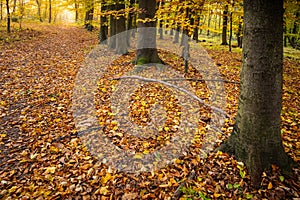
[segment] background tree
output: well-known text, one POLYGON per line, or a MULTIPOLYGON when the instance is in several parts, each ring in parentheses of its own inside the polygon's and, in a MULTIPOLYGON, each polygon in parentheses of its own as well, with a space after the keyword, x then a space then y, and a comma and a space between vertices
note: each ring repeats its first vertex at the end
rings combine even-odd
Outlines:
POLYGON ((107 42, 108 27, 108 23, 107 16, 105 14, 106 10, 107 12, 107 7, 106 3, 102 0, 101 3, 101 7, 100 5, 101 10, 100 15, 100 24, 99 41, 100 43, 107 42))
POLYGON ((128 44, 127 37, 126 28, 125 9, 125 2, 122 0, 118 0, 116 4, 116 9, 118 12, 118 14, 116 22, 116 53, 119 54, 124 54, 128 53, 128 49, 127 44, 128 44))
POLYGON ((85 5, 85 16, 84 25, 87 30, 92 31, 93 29, 92 20, 93 22, 94 8, 94 0, 86 0, 85 5))
POLYGON ((2 22, 3 18, 3 0, 0 0, 0 19, 2 22))
POLYGON ((259 186, 261 179, 262 172, 270 168, 271 164, 277 164, 284 172, 290 172, 290 167, 291 161, 283 149, 280 130, 281 118, 280 116, 282 104, 282 86, 283 64, 283 47, 282 43, 283 23, 283 0, 270 1, 266 0, 244 0, 244 16, 245 22, 243 52, 243 66, 241 72, 241 88, 238 111, 235 126, 229 139, 222 145, 220 149, 234 155, 246 164, 253 184, 259 186))
POLYGON ((11 31, 11 18, 9 6, 9 0, 6 0, 7 15, 7 32, 10 33, 11 31))
POLYGON ((138 16, 138 39, 136 57, 136 63, 142 65, 140 64, 153 63, 160 63, 162 62, 158 55, 158 53, 156 47, 156 24, 157 22, 155 18, 156 6, 156 0, 139 0, 139 6, 140 12, 138 16))
POLYGON ((39 19, 40 20, 38 21, 43 22, 43 20, 41 14, 41 0, 36 0, 37 7, 38 9, 38 14, 37 12, 39 19))
POLYGON ((49 0, 49 6, 48 4, 49 8, 49 15, 48 22, 51 23, 52 21, 52 0, 49 0))
POLYGON ((222 41, 221 45, 228 45, 227 40, 227 32, 228 16, 228 3, 227 5, 226 3, 225 8, 223 12, 223 20, 222 35, 222 41))

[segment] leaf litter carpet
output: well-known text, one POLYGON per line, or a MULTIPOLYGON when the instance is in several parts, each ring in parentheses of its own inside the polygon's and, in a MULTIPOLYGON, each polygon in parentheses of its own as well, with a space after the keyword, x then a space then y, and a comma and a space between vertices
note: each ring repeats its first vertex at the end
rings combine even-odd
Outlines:
MULTIPOLYGON (((72 92, 76 75, 86 56, 97 43, 97 33, 91 33, 77 27, 65 26, 33 26, 33 30, 29 29, 19 33, 22 37, 17 40, 0 43, 0 182, 0 198, 5 199, 171 199, 176 190, 181 186, 180 198, 203 199, 288 199, 299 198, 299 169, 294 169, 295 176, 292 180, 282 176, 276 166, 272 166, 272 172, 264 173, 260 190, 249 187, 249 177, 243 163, 237 162, 232 156, 219 152, 213 152, 204 157, 200 157, 201 142, 207 130, 207 124, 211 117, 209 109, 202 108, 197 133, 189 151, 164 168, 135 174, 116 170, 104 164, 91 154, 78 135, 72 113, 72 92)), ((159 146, 168 144, 177 127, 181 108, 168 88, 162 88, 151 82, 146 88, 135 91, 131 99, 130 116, 134 122, 143 125, 150 121, 151 106, 155 105, 155 101, 163 99, 163 104, 158 106, 167 111, 167 124, 160 127, 160 133, 154 137, 140 139, 118 130, 109 107, 109 95, 117 81, 112 79, 115 74, 121 74, 133 68, 131 62, 134 57, 134 51, 121 57, 110 66, 107 75, 99 79, 95 102, 99 123, 105 124, 106 129, 103 133, 118 147, 129 150, 133 150, 136 154, 135 159, 140 159, 159 146), (156 94, 155 96, 143 94, 156 94)), ((299 164, 300 160, 299 123, 300 125, 299 78, 300 73, 299 60, 288 59, 285 63, 282 127, 283 143, 288 154, 299 164)), ((214 60, 224 79, 234 82, 239 82, 239 71, 241 64, 241 54, 209 49, 208 52, 214 60)), ((226 111, 231 119, 226 119, 222 134, 217 140, 217 145, 228 137, 233 127, 239 91, 238 83, 225 83, 226 97, 226 111)), ((180 71, 184 70, 183 61, 168 52, 160 51, 160 55, 165 62, 180 71)), ((196 94, 204 100, 209 98, 205 84, 201 81, 190 81, 191 86, 196 89, 196 94)), ((186 78, 204 79, 191 68, 186 78)))

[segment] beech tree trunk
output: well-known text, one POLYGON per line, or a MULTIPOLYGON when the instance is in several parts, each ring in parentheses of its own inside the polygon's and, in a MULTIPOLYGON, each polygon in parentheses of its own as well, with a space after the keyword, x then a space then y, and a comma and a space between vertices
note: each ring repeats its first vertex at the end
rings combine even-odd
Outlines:
POLYGON ((6 0, 7 15, 7 32, 10 33, 11 31, 11 18, 9 8, 9 0, 6 0))
MULTIPOLYGON (((100 24, 99 39, 99 43, 103 43, 103 42, 107 43, 108 27, 108 21, 106 16, 100 15, 100 24)), ((101 13, 103 13, 107 11, 107 7, 104 2, 103 0, 101 3, 101 13)))
MULTIPOLYGON (((126 24, 126 20, 124 16, 120 16, 116 21, 116 53, 119 54, 124 54, 128 53, 127 39, 126 24)), ((116 6, 116 10, 119 11, 125 9, 125 5, 124 1, 122 2, 117 2, 116 6)))
POLYGON ((79 5, 77 1, 76 0, 74 1, 75 13, 75 22, 78 22, 79 12, 78 8, 79 10, 79 5))
MULTIPOLYGON (((116 47, 116 36, 115 38, 116 32, 116 21, 115 17, 111 14, 109 17, 109 40, 108 47, 111 49, 115 49, 116 47)), ((115 9, 115 5, 114 4, 110 4, 112 5, 109 5, 109 10, 113 10, 115 9)))
POLYGON ((39 21, 42 22, 43 22, 41 14, 41 1, 37 0, 36 1, 38 9, 38 13, 39 21))
POLYGON ((221 45, 228 45, 227 40, 227 32, 228 16, 228 5, 225 5, 225 10, 223 12, 223 20, 222 35, 222 41, 221 45))
POLYGON ((283 44, 282 40, 283 32, 283 0, 276 0, 272 1, 266 0, 244 0, 244 19, 243 66, 241 72, 241 91, 239 99, 239 106, 235 125, 232 133, 229 139, 221 145, 219 149, 228 153, 235 155, 237 159, 243 161, 247 167, 250 175, 252 184, 255 186, 260 186, 262 172, 268 169, 274 164, 280 167, 288 175, 291 171, 291 160, 285 152, 282 143, 280 128, 281 123, 282 93, 283 59, 283 44))
POLYGON ((154 20, 156 9, 156 0, 140 0, 139 3, 139 8, 144 12, 140 12, 138 18, 142 20, 148 19, 152 19, 151 20, 150 22, 145 22, 139 21, 138 24, 138 39, 136 57, 136 64, 140 65, 150 63, 162 63, 161 59, 159 58, 156 46, 156 24, 157 22, 155 18, 154 20))
POLYGON ((94 11, 94 0, 88 0, 86 3, 85 7, 86 11, 85 15, 85 19, 84 23, 85 27, 88 31, 92 31, 94 27, 93 26, 92 24, 94 11))
POLYGON ((52 4, 51 0, 49 0, 49 17, 48 22, 51 23, 52 19, 52 4))

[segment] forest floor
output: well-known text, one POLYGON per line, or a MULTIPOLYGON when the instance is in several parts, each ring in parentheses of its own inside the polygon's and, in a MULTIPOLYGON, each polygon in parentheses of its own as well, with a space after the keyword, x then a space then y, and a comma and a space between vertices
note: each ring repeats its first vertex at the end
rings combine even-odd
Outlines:
MULTIPOLYGON (((126 173, 99 162, 97 157, 89 151, 83 138, 79 136, 72 111, 72 94, 76 77, 86 57, 98 43, 97 32, 87 32, 82 27, 59 25, 39 25, 29 24, 21 31, 14 31, 9 35, 0 29, 0 198, 5 199, 133 199, 170 199, 181 185, 181 199, 300 199, 300 168, 294 169, 294 178, 284 177, 276 166, 272 166, 272 170, 263 174, 263 178, 260 189, 255 189, 250 186, 250 180, 244 165, 225 153, 219 152, 211 152, 205 156, 200 156, 202 142, 212 116, 209 109, 201 108, 201 118, 197 123, 200 130, 196 133, 197 137, 186 153, 167 166, 150 172, 126 173)), ((131 114, 132 120, 141 124, 149 122, 149 105, 145 101, 167 96, 165 110, 170 110, 170 122, 160 130, 161 135, 147 139, 138 139, 122 132, 118 132, 109 105, 108 97, 116 85, 117 80, 111 80, 117 75, 121 75, 134 68, 132 61, 135 53, 131 51, 128 55, 122 56, 109 67, 104 77, 99 78, 95 102, 99 122, 108 128, 103 133, 117 146, 137 152, 135 159, 140 159, 158 146, 167 144, 172 133, 176 132, 173 128, 179 125, 176 121, 180 109, 169 90, 150 83, 147 90, 141 89, 134 94, 136 98, 132 99, 131 114), (153 93, 159 96, 154 98, 141 95, 145 93, 153 93)), ((282 137, 285 151, 300 165, 300 58, 284 58, 284 86, 282 120, 282 137)), ((231 53, 212 43, 198 43, 203 45, 218 68, 222 78, 228 81, 224 83, 226 95, 226 105, 224 109, 230 117, 222 128, 222 133, 216 140, 216 145, 228 138, 234 122, 239 92, 239 73, 242 61, 240 52, 231 53)), ((160 56, 164 62, 180 72, 184 71, 183 60, 166 51, 160 50, 160 56)), ((209 103, 209 93, 203 81, 191 81, 190 86, 195 89, 197 95, 209 103)), ((191 65, 186 78, 204 79, 191 65)))

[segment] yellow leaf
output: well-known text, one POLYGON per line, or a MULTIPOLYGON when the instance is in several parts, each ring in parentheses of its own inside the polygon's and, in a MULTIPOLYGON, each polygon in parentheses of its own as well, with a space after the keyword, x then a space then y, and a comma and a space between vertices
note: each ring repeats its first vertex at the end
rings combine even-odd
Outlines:
POLYGON ((36 154, 31 154, 30 156, 30 160, 31 158, 32 160, 36 158, 39 154, 35 153, 36 154))
POLYGON ((55 177, 53 177, 49 174, 48 173, 45 177, 46 179, 52 182, 53 182, 54 178, 55 177))
POLYGON ((145 149, 143 152, 143 154, 149 154, 149 150, 145 149))
POLYGON ((143 157, 143 155, 139 153, 135 154, 134 158, 138 159, 142 159, 143 157))
POLYGON ((215 193, 212 195, 216 198, 220 197, 221 195, 222 194, 215 193))
POLYGON ((169 131, 169 127, 164 127, 165 132, 166 131, 169 131))
POLYGON ((6 134, 0 134, 1 139, 2 138, 6 137, 6 134))
POLYGON ((12 193, 16 191, 17 187, 18 186, 14 186, 12 187, 8 190, 10 194, 11 193, 12 193))
POLYGON ((101 187, 99 193, 103 195, 107 195, 109 193, 108 186, 104 186, 106 187, 101 187))
POLYGON ((0 101, 0 105, 2 106, 6 106, 6 102, 4 101, 0 101))
POLYGON ((104 184, 106 184, 112 177, 110 173, 106 173, 105 177, 102 177, 101 183, 104 184))
POLYGON ((54 118, 54 122, 58 123, 59 122, 62 120, 60 118, 56 118, 55 120, 54 118))
POLYGON ((55 173, 56 167, 47 167, 45 173, 53 173, 51 174, 55 173))
POLYGON ((51 101, 56 101, 56 98, 55 97, 51 97, 50 100, 51 101))
POLYGON ((50 146, 50 151, 51 153, 55 153, 59 152, 59 149, 58 148, 54 146, 50 146))
POLYGON ((268 187, 268 189, 272 189, 273 187, 272 182, 269 182, 268 187))

